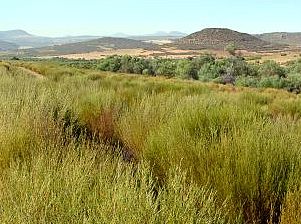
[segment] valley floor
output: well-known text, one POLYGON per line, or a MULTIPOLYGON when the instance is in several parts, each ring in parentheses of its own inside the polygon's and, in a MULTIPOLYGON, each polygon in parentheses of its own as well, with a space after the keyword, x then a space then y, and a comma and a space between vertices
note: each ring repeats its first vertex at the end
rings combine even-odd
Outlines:
MULTIPOLYGON (((181 50, 169 48, 165 48, 160 51, 152 51, 140 49, 129 49, 109 50, 100 52, 96 51, 87 53, 72 54, 58 55, 54 57, 60 57, 68 59, 87 59, 85 60, 101 59, 109 56, 118 55, 126 55, 142 57, 157 57, 179 59, 184 59, 188 57, 196 57, 208 54, 211 54, 219 58, 225 58, 229 56, 227 52, 223 50, 181 50)), ((300 57, 301 53, 301 49, 293 49, 289 50, 277 51, 271 52, 250 52, 242 50, 238 50, 237 53, 245 58, 249 61, 258 61, 262 63, 267 60, 272 60, 277 62, 283 64, 290 61, 295 60, 300 57)))

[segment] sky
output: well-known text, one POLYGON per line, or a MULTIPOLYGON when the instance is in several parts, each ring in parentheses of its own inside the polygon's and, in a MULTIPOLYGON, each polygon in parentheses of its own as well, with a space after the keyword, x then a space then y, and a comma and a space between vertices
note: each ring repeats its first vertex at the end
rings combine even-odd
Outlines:
POLYGON ((187 33, 195 32, 208 27, 223 27, 254 34, 258 33, 282 31, 285 32, 301 32, 301 0, 4 0, 1 1, 0 24, 0 30, 22 29, 37 35, 50 36, 85 35, 108 35, 120 32, 130 34, 146 34, 158 31, 179 31, 187 33))

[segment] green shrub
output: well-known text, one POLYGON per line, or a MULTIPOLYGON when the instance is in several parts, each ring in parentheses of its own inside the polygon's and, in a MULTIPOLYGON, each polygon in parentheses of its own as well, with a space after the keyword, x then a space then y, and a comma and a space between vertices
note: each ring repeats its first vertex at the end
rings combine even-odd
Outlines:
POLYGON ((258 71, 261 76, 270 76, 285 77, 286 73, 285 69, 279 65, 279 64, 274 61, 268 60, 270 61, 266 61, 261 64, 258 71))
POLYGON ((204 64, 198 72, 199 79, 203 81, 211 80, 216 78, 220 76, 220 68, 216 66, 214 65, 216 64, 207 63, 205 64, 204 64))
POLYGON ((225 70, 227 74, 237 77, 240 76, 257 76, 257 67, 251 64, 249 64, 243 59, 245 58, 237 57, 230 57, 232 58, 224 59, 224 67, 226 68, 225 70))
POLYGON ((117 56, 110 56, 103 60, 100 60, 97 66, 97 70, 98 69, 102 71, 107 71, 116 72, 120 70, 121 66, 121 57, 117 56))
POLYGON ((267 77, 262 77, 258 83, 258 87, 265 88, 278 88, 276 89, 283 88, 285 86, 285 82, 284 79, 281 78, 277 76, 269 76, 267 77))
POLYGON ((154 72, 155 75, 165 76, 169 77, 173 77, 175 76, 176 66, 176 61, 171 59, 154 59, 152 62, 152 68, 154 72))
POLYGON ((230 55, 235 56, 237 48, 236 47, 234 43, 232 43, 228 44, 225 48, 225 52, 226 50, 230 55))
POLYGON ((293 61, 288 64, 288 70, 290 73, 294 73, 297 74, 295 73, 301 74, 301 59, 295 61, 293 61))
POLYGON ((216 59, 211 55, 202 55, 204 56, 200 56, 193 59, 191 61, 193 65, 193 67, 196 67, 194 68, 199 69, 204 65, 208 63, 214 64, 212 63, 214 63, 216 59))
POLYGON ((197 68, 194 67, 192 62, 188 60, 184 59, 183 60, 179 60, 177 63, 177 66, 175 72, 176 76, 185 79, 198 79, 197 72, 197 68))
POLYGON ((288 74, 286 79, 285 80, 284 88, 289 91, 291 92, 298 93, 298 95, 301 91, 301 75, 300 73, 298 74, 288 74))
POLYGON ((258 79, 252 76, 242 76, 238 77, 235 81, 235 85, 237 86, 250 87, 257 87, 258 85, 258 79))

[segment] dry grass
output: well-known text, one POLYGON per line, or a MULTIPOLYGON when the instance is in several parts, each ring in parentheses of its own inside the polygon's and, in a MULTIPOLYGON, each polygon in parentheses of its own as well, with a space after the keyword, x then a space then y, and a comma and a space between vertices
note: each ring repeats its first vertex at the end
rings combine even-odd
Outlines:
POLYGON ((160 78, 151 78, 131 75, 94 72, 39 62, 22 64, 48 77, 43 81, 21 74, 10 72, 4 65, 0 67, 1 76, 0 127, 1 168, 0 173, 0 220, 4 223, 10 223, 14 218, 18 224, 24 222, 43 223, 51 222, 94 223, 296 223, 300 222, 299 213, 300 165, 301 108, 301 97, 282 91, 269 89, 261 90, 160 78), (137 160, 133 163, 115 157, 119 148, 131 151, 137 160), (113 138, 121 144, 111 144, 113 138))

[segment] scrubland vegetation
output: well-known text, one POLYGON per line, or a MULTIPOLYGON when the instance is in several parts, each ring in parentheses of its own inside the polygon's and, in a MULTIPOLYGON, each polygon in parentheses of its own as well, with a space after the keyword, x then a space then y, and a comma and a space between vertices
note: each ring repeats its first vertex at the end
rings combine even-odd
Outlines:
POLYGON ((146 75, 172 77, 184 79, 192 79, 207 82, 213 82, 223 84, 232 84, 238 86, 251 87, 284 89, 291 92, 300 93, 301 89, 301 60, 292 61, 282 66, 273 61, 266 61, 262 63, 248 62, 243 57, 233 56, 223 59, 218 59, 210 55, 205 55, 196 58, 184 59, 179 60, 175 59, 165 59, 159 58, 149 59, 127 56, 111 56, 104 59, 96 60, 75 60, 57 59, 63 64, 79 68, 87 68, 105 71, 140 74, 146 75))
MULTIPOLYGON (((269 223, 296 224, 301 222, 301 175, 301 153, 300 149, 301 125, 301 98, 284 90, 266 89, 255 89, 210 83, 154 77, 121 74, 97 71, 97 69, 118 72, 130 72, 124 65, 116 66, 115 60, 127 60, 118 56, 98 61, 29 61, 0 62, 0 223, 215 223, 269 223), (39 79, 26 72, 26 68, 43 75, 46 79, 39 79)), ((258 85, 266 79, 277 79, 286 82, 291 76, 298 84, 299 62, 295 62, 284 68, 269 62, 260 66, 246 64, 242 59, 234 58, 220 61, 210 57, 175 62, 167 59, 140 60, 158 65, 157 70, 145 71, 146 67, 132 72, 181 77, 214 80, 222 77, 219 69, 232 68, 235 83, 249 78, 258 85), (182 71, 202 61, 203 63, 192 76, 182 71)))

